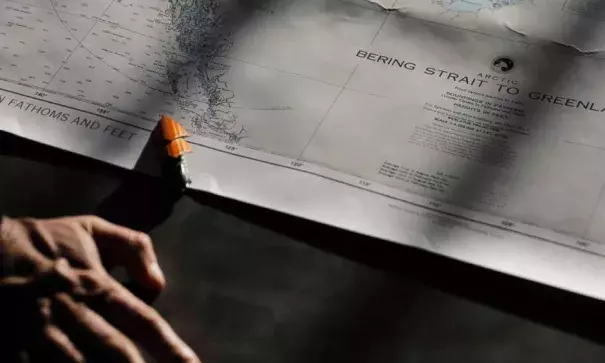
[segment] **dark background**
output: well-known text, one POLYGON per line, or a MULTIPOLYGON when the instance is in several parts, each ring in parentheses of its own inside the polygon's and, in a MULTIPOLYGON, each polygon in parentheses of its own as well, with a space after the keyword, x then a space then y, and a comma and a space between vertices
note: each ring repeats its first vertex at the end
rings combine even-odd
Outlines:
POLYGON ((197 350, 205 362, 373 362, 596 362, 605 358, 605 302, 599 302, 401 246, 357 235, 200 192, 189 192, 183 197, 173 194, 161 180, 118 169, 105 164, 0 133, 0 212, 13 216, 49 217, 92 213, 151 233, 168 281, 167 292, 154 304, 180 334, 197 350))

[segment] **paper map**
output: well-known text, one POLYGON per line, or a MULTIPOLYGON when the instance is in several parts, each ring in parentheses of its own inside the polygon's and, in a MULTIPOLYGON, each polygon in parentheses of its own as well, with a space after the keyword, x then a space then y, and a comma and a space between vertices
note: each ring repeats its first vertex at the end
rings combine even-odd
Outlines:
POLYGON ((605 290, 597 281, 605 277, 605 125, 602 114, 605 109, 604 63, 600 51, 605 42, 599 31, 605 22, 605 8, 598 1, 578 0, 349 0, 89 0, 0 0, 0 129, 127 168, 134 168, 161 113, 179 119, 193 135, 194 153, 190 158, 193 187, 362 233, 421 248, 483 266, 604 299, 605 290))

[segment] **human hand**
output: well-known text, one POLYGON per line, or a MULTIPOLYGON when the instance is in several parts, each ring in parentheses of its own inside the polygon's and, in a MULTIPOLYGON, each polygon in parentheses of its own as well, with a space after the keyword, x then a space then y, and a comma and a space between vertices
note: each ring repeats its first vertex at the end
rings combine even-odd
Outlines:
POLYGON ((118 265, 124 266, 130 276, 148 289, 158 292, 166 285, 149 237, 145 234, 116 225, 94 216, 83 216, 47 220, 2 218, 0 222, 0 322, 0 333, 6 348, 27 351, 31 362, 82 362, 86 361, 144 363, 144 358, 134 342, 138 344, 159 362, 200 362, 192 350, 181 340, 155 310, 136 297, 109 275, 106 269, 118 265))

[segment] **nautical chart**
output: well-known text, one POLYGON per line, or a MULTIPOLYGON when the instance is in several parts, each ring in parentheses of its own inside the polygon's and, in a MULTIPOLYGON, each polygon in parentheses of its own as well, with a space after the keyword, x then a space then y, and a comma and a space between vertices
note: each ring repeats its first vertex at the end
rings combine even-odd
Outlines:
POLYGON ((346 0, 91 0, 0 0, 0 123, 1 129, 128 168, 134 168, 161 113, 181 119, 197 149, 190 161, 195 187, 388 239, 432 249, 451 245, 434 242, 433 227, 446 230, 439 238, 451 238, 462 230, 482 240, 501 230, 546 242, 605 255, 605 150, 603 61, 599 52, 582 52, 583 47, 603 42, 574 24, 591 12, 594 24, 601 22, 592 3, 578 0, 436 0, 382 1, 346 0), (375 202, 381 212, 366 213, 375 202), (551 16, 537 23, 534 14, 551 16), (359 214, 345 217, 353 209, 359 214))
POLYGON ((3 44, 1 77, 6 81, 19 83, 34 87, 41 92, 59 94, 96 105, 102 113, 116 112, 135 116, 154 123, 158 113, 185 114, 199 133, 212 132, 227 139, 238 140, 244 132, 243 128, 237 128, 235 116, 225 111, 231 104, 232 96, 221 79, 227 66, 216 62, 216 58, 229 49, 231 43, 226 34, 214 34, 212 30, 221 29, 220 19, 213 19, 213 2, 124 1, 102 1, 72 2, 68 1, 4 2, 1 16, 3 44), (197 39, 206 39, 201 44, 197 39))

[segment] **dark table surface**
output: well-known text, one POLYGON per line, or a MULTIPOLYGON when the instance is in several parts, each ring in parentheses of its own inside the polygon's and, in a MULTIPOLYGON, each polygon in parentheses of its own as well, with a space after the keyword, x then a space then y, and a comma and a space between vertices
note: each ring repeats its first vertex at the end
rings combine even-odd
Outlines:
POLYGON ((168 288, 155 305, 180 334, 198 351, 205 362, 373 362, 597 362, 605 358, 603 303, 597 302, 411 249, 333 229, 202 193, 190 193, 177 199, 168 193, 159 180, 115 169, 107 165, 9 136, 0 133, 0 211, 15 216, 49 217, 70 214, 93 213, 150 232, 168 280, 168 288))

